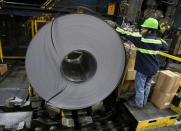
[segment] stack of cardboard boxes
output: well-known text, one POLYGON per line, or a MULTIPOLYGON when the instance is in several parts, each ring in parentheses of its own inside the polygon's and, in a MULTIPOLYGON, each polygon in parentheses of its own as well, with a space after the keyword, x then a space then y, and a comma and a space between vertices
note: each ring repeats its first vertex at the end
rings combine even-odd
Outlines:
POLYGON ((128 70, 126 76, 123 87, 122 88, 122 92, 134 92, 134 82, 136 74, 136 70, 134 70, 136 55, 136 47, 132 44, 125 43, 124 45, 125 47, 127 58, 127 60, 129 60, 128 70))
POLYGON ((155 105, 160 109, 162 109, 169 108, 170 104, 174 97, 177 91, 179 84, 180 80, 181 82, 181 77, 178 75, 168 70, 163 70, 165 71, 160 71, 159 75, 158 76, 158 81, 157 79, 156 86, 155 85, 154 90, 151 98, 151 102, 155 105))
POLYGON ((128 45, 130 44, 125 44, 126 54, 127 54, 127 58, 129 61, 128 69, 126 77, 126 80, 135 80, 136 72, 136 70, 134 70, 135 63, 136 57, 136 47, 132 44, 128 45))

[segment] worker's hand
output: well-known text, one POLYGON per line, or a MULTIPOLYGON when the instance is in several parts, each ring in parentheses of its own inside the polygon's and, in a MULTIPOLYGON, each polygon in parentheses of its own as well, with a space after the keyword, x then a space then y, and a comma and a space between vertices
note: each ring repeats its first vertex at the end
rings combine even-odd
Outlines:
POLYGON ((115 22, 111 20, 103 20, 111 26, 111 27, 115 28, 116 22, 115 22))

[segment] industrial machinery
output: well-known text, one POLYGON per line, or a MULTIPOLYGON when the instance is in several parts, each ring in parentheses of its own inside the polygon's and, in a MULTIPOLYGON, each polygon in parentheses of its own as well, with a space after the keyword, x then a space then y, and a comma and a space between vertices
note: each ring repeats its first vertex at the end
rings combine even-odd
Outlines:
MULTIPOLYGON (((0 130, 7 131, 15 130, 16 131, 50 131, 67 130, 72 131, 76 130, 89 131, 101 131, 105 130, 118 131, 129 131, 147 129, 174 124, 179 115, 172 112, 162 112, 168 116, 158 119, 151 119, 145 118, 138 121, 131 113, 140 114, 143 112, 137 110, 133 110, 125 102, 131 98, 133 94, 129 93, 122 97, 118 97, 120 93, 119 87, 124 79, 127 61, 123 43, 127 42, 116 33, 104 20, 112 20, 119 24, 126 30, 134 32, 139 32, 139 26, 146 18, 153 17, 159 20, 159 27, 158 35, 167 41, 169 45, 169 50, 165 52, 179 57, 181 52, 180 31, 181 26, 180 21, 180 6, 181 2, 178 0, 102 0, 49 0, 45 1, 41 0, 29 2, 23 1, 23 2, 4 0, 0 2, 0 12, 1 16, 0 21, 0 38, 1 42, 0 47, 0 57, 3 63, 8 63, 8 71, 0 77, 0 130)), ((168 60, 164 57, 160 57, 160 67, 166 69, 172 61, 168 60)), ((157 112, 156 108, 153 108, 152 112, 157 112)))

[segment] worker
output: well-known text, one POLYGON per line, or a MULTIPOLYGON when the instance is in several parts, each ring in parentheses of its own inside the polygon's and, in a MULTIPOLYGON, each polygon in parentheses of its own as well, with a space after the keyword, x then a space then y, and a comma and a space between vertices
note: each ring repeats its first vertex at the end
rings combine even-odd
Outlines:
POLYGON ((146 105, 150 90, 152 78, 156 73, 159 68, 159 62, 158 51, 163 49, 163 50, 167 49, 167 45, 166 41, 165 41, 155 35, 158 28, 158 22, 156 19, 152 18, 147 18, 141 26, 140 35, 134 34, 130 32, 123 30, 120 26, 113 22, 107 21, 107 23, 112 25, 116 30, 118 32, 128 40, 130 40, 136 47, 136 53, 135 70, 137 71, 135 79, 135 92, 136 92, 135 96, 135 100, 131 105, 137 108, 142 108, 146 105))

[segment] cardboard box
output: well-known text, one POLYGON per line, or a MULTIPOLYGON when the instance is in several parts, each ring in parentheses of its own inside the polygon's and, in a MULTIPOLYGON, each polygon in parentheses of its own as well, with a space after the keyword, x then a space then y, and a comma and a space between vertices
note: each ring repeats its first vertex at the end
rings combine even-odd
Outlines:
POLYGON ((130 58, 129 61, 128 69, 133 70, 134 70, 135 62, 135 58, 130 58))
POLYGON ((152 80, 150 90, 149 97, 150 99, 153 93, 154 87, 155 89, 156 82, 152 80))
POLYGON ((125 80, 125 81, 121 90, 123 92, 134 92, 134 80, 125 80))
POLYGON ((121 89, 121 92, 128 92, 130 83, 130 81, 125 80, 123 85, 121 89))
POLYGON ((126 77, 126 80, 135 80, 136 72, 136 70, 134 70, 128 69, 126 77))
POLYGON ((3 75, 7 70, 7 64, 0 64, 0 75, 3 75))
POLYGON ((169 108, 172 101, 175 95, 175 93, 166 93, 162 92, 162 90, 161 89, 156 87, 156 89, 155 87, 153 93, 151 97, 151 101, 154 105, 160 109, 164 109, 169 108))
POLYGON ((181 82, 181 77, 178 75, 168 70, 163 70, 165 71, 160 71, 159 76, 158 74, 158 79, 156 85, 156 87, 161 89, 163 91, 161 92, 170 93, 176 93, 179 85, 180 80, 181 82))
POLYGON ((131 92, 135 92, 134 83, 133 79, 131 82, 130 80, 129 89, 128 91, 131 92))

